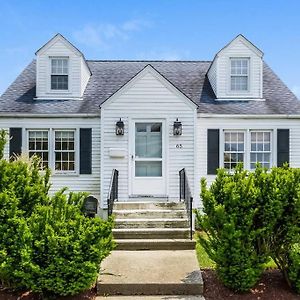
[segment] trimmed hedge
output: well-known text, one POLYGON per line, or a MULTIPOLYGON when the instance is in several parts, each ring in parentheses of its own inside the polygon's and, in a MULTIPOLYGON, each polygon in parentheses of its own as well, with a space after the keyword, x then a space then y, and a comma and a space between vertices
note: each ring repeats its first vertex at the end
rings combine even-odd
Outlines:
POLYGON ((257 167, 255 172, 245 171, 240 164, 232 175, 223 169, 219 170, 216 179, 209 188, 203 178, 201 182, 201 195, 204 207, 203 212, 197 211, 196 216, 197 226, 207 234, 207 238, 199 237, 200 242, 207 252, 211 259, 215 261, 217 274, 224 285, 234 290, 241 291, 247 291, 257 283, 264 269, 264 265, 271 256, 282 271, 289 285, 299 291, 297 287, 299 283, 299 272, 297 263, 299 263, 299 252, 296 245, 299 241, 300 215, 300 170, 287 167, 274 168, 270 171, 257 167))
MULTIPOLYGON (((40 171, 40 164, 37 158, 30 159, 22 157, 12 161, 0 160, 0 280, 2 286, 13 288, 26 289, 48 295, 73 295, 88 289, 94 284, 98 274, 101 261, 107 256, 113 248, 112 231, 113 223, 112 219, 105 221, 98 217, 94 218, 85 217, 82 211, 83 203, 86 193, 65 193, 65 188, 51 197, 48 194, 50 186, 49 182, 50 170, 40 171)), ((3 157, 6 134, 0 131, 0 153, 3 157)))

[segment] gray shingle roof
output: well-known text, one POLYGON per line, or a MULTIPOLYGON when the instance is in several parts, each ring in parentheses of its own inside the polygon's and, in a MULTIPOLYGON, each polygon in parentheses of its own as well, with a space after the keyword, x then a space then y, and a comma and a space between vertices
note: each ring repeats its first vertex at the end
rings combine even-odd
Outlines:
POLYGON ((9 87, 0 98, 0 113, 64 114, 89 113, 99 113, 99 105, 102 103, 132 78, 148 64, 152 66, 183 93, 193 101, 199 105, 198 110, 201 113, 218 114, 253 114, 257 115, 274 114, 300 114, 300 102, 296 97, 283 83, 266 64, 264 64, 263 77, 263 96, 267 101, 216 101, 214 93, 207 78, 206 74, 211 62, 209 61, 87 61, 93 75, 91 77, 84 93, 83 100, 35 100, 35 60, 33 60, 9 87))

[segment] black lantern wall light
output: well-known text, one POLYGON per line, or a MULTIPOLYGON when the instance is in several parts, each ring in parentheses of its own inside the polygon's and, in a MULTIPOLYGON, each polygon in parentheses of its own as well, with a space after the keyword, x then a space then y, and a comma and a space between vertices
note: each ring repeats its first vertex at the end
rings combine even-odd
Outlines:
POLYGON ((178 136, 182 135, 182 124, 179 120, 178 122, 178 117, 175 122, 174 120, 173 129, 173 134, 174 136, 178 136))
POLYGON ((124 135, 124 123, 121 119, 120 117, 120 120, 116 122, 116 135, 124 135))

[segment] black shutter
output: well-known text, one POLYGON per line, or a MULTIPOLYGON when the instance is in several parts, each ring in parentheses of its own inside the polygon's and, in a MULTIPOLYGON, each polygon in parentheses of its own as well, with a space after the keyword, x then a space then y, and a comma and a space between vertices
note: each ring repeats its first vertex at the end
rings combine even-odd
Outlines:
POLYGON ((92 172, 92 129, 90 128, 81 128, 80 131, 80 174, 91 174, 92 172))
POLYGON ((289 163, 289 129, 278 129, 277 132, 277 166, 281 166, 285 163, 289 163))
POLYGON ((20 155, 22 150, 22 128, 10 128, 9 133, 10 138, 9 145, 9 153, 10 159, 13 159, 15 155, 20 155))
POLYGON ((207 132, 207 174, 211 174, 213 175, 217 173, 217 169, 219 168, 219 129, 208 129, 207 132))

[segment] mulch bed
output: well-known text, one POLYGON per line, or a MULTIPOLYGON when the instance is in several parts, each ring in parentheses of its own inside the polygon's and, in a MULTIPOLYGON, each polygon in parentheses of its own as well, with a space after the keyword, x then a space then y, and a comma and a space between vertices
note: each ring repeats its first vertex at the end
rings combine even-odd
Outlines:
MULTIPOLYGON (((300 296, 292 292, 286 283, 281 274, 277 269, 265 271, 261 280, 250 292, 242 294, 233 293, 233 292, 222 285, 217 278, 215 271, 210 269, 203 270, 204 288, 204 296, 206 300, 224 300, 222 299, 231 300, 300 300, 300 296)), ((27 292, 21 293, 16 293, 5 291, 0 289, 0 300, 40 300, 39 296, 27 292)), ((95 288, 74 297, 61 297, 57 300, 93 300, 97 297, 95 288)))
MULTIPOLYGON (((18 292, 20 293, 1 290, 0 288, 0 300, 38 300, 42 299, 37 294, 33 294, 28 292, 18 292)), ((94 300, 96 297, 96 289, 94 288, 90 290, 81 294, 75 296, 61 297, 57 298, 57 300, 94 300)))
POLYGON ((204 288, 204 296, 206 300, 221 300, 225 299, 236 300, 300 300, 300 295, 293 293, 286 283, 282 275, 279 270, 275 269, 265 271, 260 281, 250 292, 242 294, 233 293, 232 291, 222 285, 218 279, 214 270, 209 269, 203 270, 204 288))

